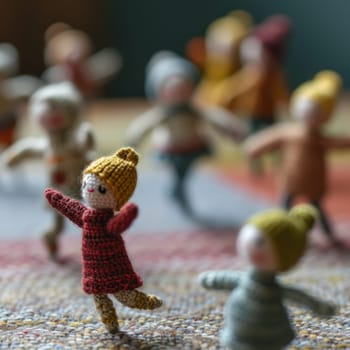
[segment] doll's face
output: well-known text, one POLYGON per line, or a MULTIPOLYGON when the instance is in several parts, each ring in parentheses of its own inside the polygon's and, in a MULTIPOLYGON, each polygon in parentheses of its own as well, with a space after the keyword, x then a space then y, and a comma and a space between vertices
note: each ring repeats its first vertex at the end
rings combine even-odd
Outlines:
POLYGON ((43 128, 48 131, 59 130, 65 129, 70 126, 72 122, 72 117, 66 114, 62 109, 53 106, 48 103, 43 101, 44 102, 37 102, 32 106, 31 111, 31 118, 43 128))
POLYGON ((116 208, 117 203, 111 190, 102 182, 98 176, 94 174, 89 173, 84 175, 82 185, 81 192, 82 190, 82 196, 87 205, 92 208, 97 209, 112 209, 116 208))
POLYGON ((299 98, 293 103, 291 112, 294 118, 299 121, 305 123, 312 128, 318 128, 326 121, 326 117, 319 106, 316 102, 310 99, 304 98, 299 98))
POLYGON ((273 64, 273 59, 270 53, 267 51, 259 40, 253 37, 249 37, 244 39, 241 45, 240 50, 240 55, 243 62, 248 63, 254 63, 258 64, 269 65, 273 64))
POLYGON ((165 80, 161 86, 158 96, 161 101, 166 104, 173 105, 181 104, 187 102, 191 97, 193 93, 194 88, 194 84, 191 80, 181 76, 171 76, 165 80))
POLYGON ((237 242, 237 249, 240 255, 248 261, 252 265, 256 268, 263 271, 270 272, 276 272, 278 269, 278 264, 277 260, 276 255, 270 242, 258 228, 251 224, 247 224, 240 231, 237 242))

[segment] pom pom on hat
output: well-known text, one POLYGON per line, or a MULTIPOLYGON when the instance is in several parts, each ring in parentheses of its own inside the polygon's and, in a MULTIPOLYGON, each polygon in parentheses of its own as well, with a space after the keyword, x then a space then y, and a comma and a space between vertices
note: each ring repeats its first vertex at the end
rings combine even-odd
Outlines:
POLYGON ((135 189, 137 181, 137 174, 136 167, 139 158, 137 153, 130 147, 120 149, 111 156, 101 157, 90 164, 83 172, 85 174, 91 173, 97 175, 101 180, 112 192, 117 202, 117 211, 129 200, 135 189))

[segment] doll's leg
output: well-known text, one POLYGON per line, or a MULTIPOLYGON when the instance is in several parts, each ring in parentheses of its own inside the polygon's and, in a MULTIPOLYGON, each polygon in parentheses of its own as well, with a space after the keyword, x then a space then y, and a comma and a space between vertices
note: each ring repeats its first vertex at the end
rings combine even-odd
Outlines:
POLYGON ((183 159, 177 159, 172 162, 172 164, 175 176, 174 185, 173 184, 172 194, 174 198, 180 205, 185 211, 189 211, 190 209, 188 201, 186 194, 185 187, 186 180, 188 176, 189 171, 193 161, 185 158, 183 159))
POLYGON ((324 231, 331 240, 335 240, 334 233, 328 217, 322 207, 319 201, 314 201, 310 202, 316 207, 319 213, 319 217, 321 225, 324 231))
POLYGON ((154 295, 149 295, 143 292, 134 289, 129 291, 120 291, 114 294, 115 298, 121 303, 126 306, 133 308, 142 309, 147 309, 152 310, 161 306, 163 302, 161 299, 154 295))
POLYGON ((54 218, 52 227, 45 231, 43 235, 43 240, 46 246, 49 253, 50 257, 54 258, 57 254, 58 248, 58 241, 59 237, 63 231, 64 227, 64 217, 55 211, 54 212, 54 218))
POLYGON ((97 311, 98 311, 102 322, 110 333, 117 333, 119 330, 118 318, 117 317, 116 311, 112 302, 110 298, 106 295, 93 295, 93 296, 97 311))
POLYGON ((288 193, 284 193, 282 196, 281 201, 281 207, 287 210, 291 208, 293 201, 293 195, 292 195, 288 193))

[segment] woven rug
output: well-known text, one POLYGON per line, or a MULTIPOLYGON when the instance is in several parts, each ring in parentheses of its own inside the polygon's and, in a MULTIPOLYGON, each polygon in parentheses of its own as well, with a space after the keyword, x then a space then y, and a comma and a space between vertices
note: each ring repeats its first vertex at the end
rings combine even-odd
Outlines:
MULTIPOLYGON (((195 283, 198 272, 208 269, 245 269, 242 261, 235 256, 235 232, 208 232, 199 230, 191 232, 179 232, 139 234, 126 234, 126 243, 135 268, 145 278, 144 290, 161 296, 166 303, 161 309, 150 312, 129 309, 115 302, 123 333, 119 335, 109 335, 98 319, 92 298, 82 292, 80 285, 80 243, 78 237, 65 236, 62 245, 62 262, 57 264, 47 260, 40 242, 33 240, 2 241, 0 252, 0 349, 182 349, 220 349, 217 336, 223 321, 222 313, 228 294, 223 292, 207 292, 195 283)), ((331 318, 320 318, 301 308, 289 306, 298 336, 290 349, 350 349, 350 253, 321 248, 314 241, 303 261, 293 272, 283 277, 283 281, 303 288, 313 294, 336 303, 340 307, 337 315, 331 318)))

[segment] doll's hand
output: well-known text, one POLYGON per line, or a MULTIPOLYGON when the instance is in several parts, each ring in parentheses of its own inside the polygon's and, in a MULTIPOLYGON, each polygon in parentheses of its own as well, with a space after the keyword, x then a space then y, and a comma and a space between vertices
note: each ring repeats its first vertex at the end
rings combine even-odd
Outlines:
POLYGON ((127 203, 121 210, 120 214, 125 215, 126 215, 133 218, 134 220, 137 217, 138 213, 138 206, 136 204, 129 202, 131 203, 127 203))
POLYGON ((331 316, 335 314, 337 310, 337 307, 328 303, 324 302, 321 302, 318 307, 317 310, 315 310, 319 315, 324 316, 331 316))
POLYGON ((47 200, 51 203, 59 200, 63 198, 63 196, 59 191, 49 188, 47 188, 44 193, 47 200))
POLYGON ((129 228, 132 223, 136 217, 138 213, 138 207, 133 203, 127 203, 120 211, 115 217, 108 222, 107 227, 108 232, 117 234, 121 234, 122 233, 129 228))

